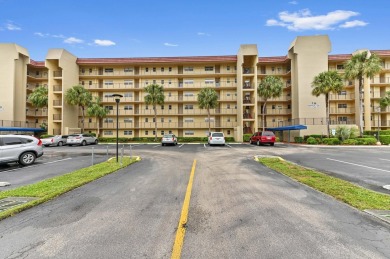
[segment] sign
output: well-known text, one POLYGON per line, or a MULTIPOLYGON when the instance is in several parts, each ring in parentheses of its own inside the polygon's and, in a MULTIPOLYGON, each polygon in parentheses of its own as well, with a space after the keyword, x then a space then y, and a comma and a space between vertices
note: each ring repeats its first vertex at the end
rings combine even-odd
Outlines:
POLYGON ((336 133, 336 129, 331 129, 331 133, 334 137, 336 133))

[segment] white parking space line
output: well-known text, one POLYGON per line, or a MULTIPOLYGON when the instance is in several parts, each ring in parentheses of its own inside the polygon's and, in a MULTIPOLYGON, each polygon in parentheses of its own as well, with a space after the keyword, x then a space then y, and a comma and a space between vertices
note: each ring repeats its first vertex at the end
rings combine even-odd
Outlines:
POLYGON ((182 144, 178 147, 180 148, 185 145, 183 144, 182 144))
MULTIPOLYGON (((0 172, 1 173, 11 172, 14 171, 24 169, 34 168, 35 167, 40 166, 40 164, 35 164, 37 165, 34 165, 26 167, 20 167, 13 169, 0 172)), ((44 163, 42 165, 55 163, 63 161, 73 159, 71 158, 66 158, 64 159, 58 160, 50 162, 44 163)))
POLYGON ((206 148, 206 144, 204 144, 204 148, 206 148))
POLYGON ((352 165, 366 168, 376 170, 385 172, 389 172, 390 174, 390 171, 388 170, 381 169, 367 166, 353 163, 348 162, 344 161, 337 160, 329 158, 326 159, 329 160, 338 162, 352 165))
POLYGON ((390 161, 390 159, 385 159, 379 158, 380 160, 389 161, 390 161))
POLYGON ((161 145, 155 145, 157 146, 153 146, 153 148, 159 147, 161 145))
POLYGON ((228 144, 225 145, 231 148, 233 147, 228 144))

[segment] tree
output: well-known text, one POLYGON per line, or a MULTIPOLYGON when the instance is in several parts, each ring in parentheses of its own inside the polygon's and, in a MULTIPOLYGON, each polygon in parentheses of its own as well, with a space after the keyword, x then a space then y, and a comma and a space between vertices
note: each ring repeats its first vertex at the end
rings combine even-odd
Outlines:
POLYGON ((326 116, 328 136, 330 136, 330 129, 329 106, 329 94, 332 93, 336 94, 342 90, 344 86, 344 83, 342 77, 335 71, 327 71, 321 73, 315 77, 312 83, 312 95, 319 97, 322 93, 325 97, 326 112, 326 116))
POLYGON ((283 89, 283 82, 281 78, 280 77, 270 76, 266 76, 260 83, 258 86, 257 90, 258 94, 259 97, 263 98, 264 102, 262 109, 262 119, 263 131, 265 131, 265 114, 266 104, 268 99, 273 98, 280 97, 282 93, 283 89))
POLYGON ((48 91, 47 87, 43 86, 39 86, 28 96, 28 100, 32 103, 33 106, 38 108, 47 107, 48 105, 48 91))
POLYGON ((380 99, 380 106, 381 108, 385 108, 389 106, 390 106, 390 91, 386 92, 386 95, 380 99))
POLYGON ((147 86, 144 89, 147 94, 144 98, 146 104, 148 105, 152 105, 154 113, 155 131, 155 141, 157 141, 157 111, 156 106, 159 105, 163 105, 164 103, 165 98, 164 93, 164 87, 157 84, 152 84, 147 86))
POLYGON ((101 99, 98 97, 96 97, 94 102, 92 102, 90 106, 87 109, 87 115, 96 117, 97 123, 97 137, 99 137, 100 126, 99 123, 102 118, 106 117, 109 112, 109 110, 101 105, 101 99))
POLYGON ((78 85, 76 85, 66 91, 65 96, 65 101, 70 105, 76 105, 82 109, 82 127, 81 131, 83 134, 84 130, 84 129, 85 107, 89 107, 91 105, 92 101, 92 94, 82 86, 78 85))
POLYGON ((198 99, 198 105, 200 109, 207 109, 208 117, 208 125, 209 133, 211 132, 210 121, 211 121, 210 116, 210 109, 214 109, 218 107, 218 95, 215 89, 211 88, 203 88, 198 94, 197 101, 198 99))
POLYGON ((363 134, 363 116, 362 103, 363 95, 362 97, 363 89, 363 78, 365 77, 372 78, 376 74, 381 71, 381 61, 378 56, 367 51, 363 51, 363 52, 353 55, 351 59, 346 62, 344 66, 345 70, 345 78, 348 80, 353 80, 357 79, 359 82, 359 101, 360 113, 359 115, 360 119, 359 128, 360 136, 364 135, 363 134))

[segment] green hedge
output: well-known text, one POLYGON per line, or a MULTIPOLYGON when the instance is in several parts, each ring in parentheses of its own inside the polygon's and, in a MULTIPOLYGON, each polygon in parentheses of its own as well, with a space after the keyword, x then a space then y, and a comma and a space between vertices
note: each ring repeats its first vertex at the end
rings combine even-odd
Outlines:
POLYGON ((323 144, 330 145, 338 145, 340 144, 340 140, 337 138, 323 138, 322 141, 323 144))
POLYGON ((375 138, 356 138, 355 141, 356 139, 356 144, 359 145, 375 145, 377 141, 377 139, 375 138))
POLYGON ((343 141, 342 144, 345 145, 357 145, 357 140, 355 139, 347 139, 343 141))
POLYGON ((318 144, 318 140, 317 142, 316 138, 312 137, 308 137, 306 141, 307 144, 314 145, 318 144))
MULTIPOLYGON (((363 133, 364 135, 368 135, 373 136, 377 134, 379 132, 376 130, 372 130, 370 131, 364 131, 363 133)), ((380 130, 379 133, 379 135, 390 135, 390 130, 380 130)))
POLYGON ((304 139, 307 143, 308 138, 312 137, 316 139, 327 138, 327 135, 311 134, 313 135, 306 135, 305 134, 304 139))
POLYGON ((54 135, 46 134, 42 134, 42 136, 41 134, 39 138, 44 139, 42 138, 54 137, 54 135))
POLYGON ((300 136, 296 137, 294 137, 295 144, 296 143, 304 143, 304 138, 300 136))
MULTIPOLYGON (((131 138, 119 137, 118 140, 119 143, 143 142, 155 142, 153 137, 141 137, 143 138, 137 137, 131 138)), ((207 142, 207 137, 178 137, 178 143, 197 142, 207 142)), ((98 139, 100 143, 116 143, 116 137, 108 137, 110 138, 104 137, 102 137, 98 139)), ((235 142, 234 137, 225 137, 226 142, 235 142)), ((161 137, 157 138, 157 142, 161 142, 161 137)))
POLYGON ((245 142, 249 142, 252 135, 253 134, 244 134, 243 137, 243 141, 245 142))
POLYGON ((379 138, 381 143, 385 145, 389 145, 390 143, 390 135, 380 135, 379 138))

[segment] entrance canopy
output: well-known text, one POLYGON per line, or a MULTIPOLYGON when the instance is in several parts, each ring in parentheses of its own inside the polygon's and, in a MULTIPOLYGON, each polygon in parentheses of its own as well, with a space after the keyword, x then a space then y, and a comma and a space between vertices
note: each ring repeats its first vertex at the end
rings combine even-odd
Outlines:
POLYGON ((268 130, 275 131, 285 131, 289 130, 287 131, 294 130, 300 130, 307 129, 307 126, 303 125, 292 125, 288 126, 279 127, 271 128, 267 128, 268 130))

